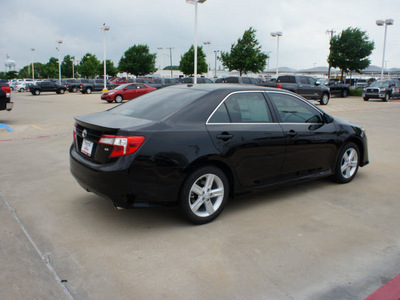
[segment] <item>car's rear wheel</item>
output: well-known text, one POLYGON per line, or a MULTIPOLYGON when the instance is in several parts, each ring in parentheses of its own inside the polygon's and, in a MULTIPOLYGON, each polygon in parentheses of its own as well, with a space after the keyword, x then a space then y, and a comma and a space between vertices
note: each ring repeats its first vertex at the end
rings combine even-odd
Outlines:
POLYGON ((64 89, 60 89, 60 94, 64 94, 65 92, 65 90, 64 89))
POLYGON ((34 93, 36 95, 40 95, 40 90, 35 90, 34 93))
POLYGON ((322 105, 327 105, 329 102, 329 95, 326 93, 324 93, 321 98, 320 103, 322 105))
POLYGON ((72 90, 73 93, 76 93, 77 91, 77 87, 73 87, 72 90))
POLYGON ((342 99, 343 98, 346 98, 348 95, 348 91, 345 89, 344 89, 341 94, 342 99))
POLYGON ((24 92, 25 91, 23 87, 22 89, 21 87, 20 92, 24 92))
POLYGON ((87 94, 91 94, 92 93, 92 89, 91 88, 87 88, 86 91, 87 94))
POLYGON ((212 221, 222 212, 229 196, 229 182, 224 172, 219 168, 212 166, 206 166, 198 169, 189 175, 183 185, 180 196, 180 202, 181 208, 185 216, 192 222, 196 224, 204 224, 212 221))
POLYGON ((339 183, 347 183, 351 181, 356 175, 359 167, 359 163, 360 159, 359 150, 358 146, 355 143, 351 142, 344 146, 340 153, 336 166, 335 181, 339 183))
POLYGON ((115 102, 117 103, 121 103, 123 101, 123 97, 121 95, 117 95, 115 98, 115 102))
POLYGON ((369 98, 367 97, 362 98, 365 100, 363 101, 369 101, 369 98))

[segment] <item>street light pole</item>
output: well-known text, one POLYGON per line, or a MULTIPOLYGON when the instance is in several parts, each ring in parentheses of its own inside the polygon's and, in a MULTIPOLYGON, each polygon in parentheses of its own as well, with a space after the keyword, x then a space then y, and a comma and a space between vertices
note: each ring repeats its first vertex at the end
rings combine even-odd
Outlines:
POLYGON ((211 43, 211 41, 204 41, 203 44, 206 45, 207 49, 207 56, 206 54, 207 60, 206 59, 207 64, 207 77, 209 76, 210 66, 208 59, 209 49, 209 47, 211 43))
POLYGON ((172 61, 172 50, 173 48, 171 47, 166 48, 170 50, 170 66, 171 78, 173 78, 173 74, 172 61))
POLYGON ((271 32, 271 36, 273 37, 277 37, 277 55, 276 72, 276 76, 278 76, 279 72, 279 37, 283 35, 283 33, 281 32, 271 32))
POLYGON ((72 68, 73 70, 72 69, 73 73, 72 71, 73 78, 74 80, 74 70, 75 58, 76 57, 70 59, 70 60, 72 63, 72 68))
POLYGON ((215 69, 214 78, 217 78, 217 53, 221 52, 219 51, 221 50, 216 50, 214 51, 215 55, 215 69))
POLYGON ((195 30, 194 49, 194 84, 197 84, 197 19, 198 3, 203 3, 207 0, 186 0, 187 3, 194 4, 195 6, 195 30))
POLYGON ((56 49, 58 50, 59 62, 59 84, 61 84, 61 64, 60 49, 61 45, 63 41, 62 40, 58 40, 56 41, 58 45, 58 47, 56 49))
POLYGON ((33 57, 33 53, 35 50, 35 48, 31 48, 30 50, 32 51, 32 76, 33 82, 35 80, 34 73, 34 66, 33 57))
POLYGON ((107 91, 108 90, 106 86, 106 52, 106 38, 105 33, 110 30, 110 26, 106 26, 105 23, 104 23, 102 27, 98 28, 103 31, 103 35, 104 53, 104 82, 103 93, 107 91))
POLYGON ((162 53, 163 47, 157 47, 157 50, 158 48, 160 54, 159 61, 160 65, 159 66, 160 77, 161 76, 162 64, 162 59, 163 61, 162 56, 163 54, 162 53))
POLYGON ((385 20, 376 20, 376 24, 379 26, 381 26, 385 25, 384 40, 383 53, 382 62, 381 79, 382 81, 383 77, 384 70, 385 56, 386 41, 387 31, 387 26, 389 25, 393 25, 394 21, 393 19, 387 19, 385 20))

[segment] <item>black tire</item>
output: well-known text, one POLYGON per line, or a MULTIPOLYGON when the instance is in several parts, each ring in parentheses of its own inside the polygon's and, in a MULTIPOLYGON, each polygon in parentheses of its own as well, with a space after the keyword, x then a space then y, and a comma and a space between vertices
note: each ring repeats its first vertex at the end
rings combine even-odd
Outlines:
POLYGON ((40 90, 34 90, 34 94, 36 95, 40 95, 40 90))
POLYGON ((346 98, 348 96, 348 92, 347 89, 344 89, 341 94, 342 99, 343 98, 346 98))
POLYGON ((388 102, 390 99, 390 94, 388 93, 386 93, 384 98, 381 100, 384 102, 388 102))
POLYGON ((65 93, 65 89, 60 89, 60 94, 64 94, 65 93))
POLYGON ((21 88, 19 92, 24 92, 26 90, 23 88, 21 88))
POLYGON ((73 87, 72 90, 73 93, 76 93, 77 91, 77 87, 73 87))
POLYGON ((336 164, 335 171, 334 180, 339 183, 347 183, 353 180, 357 173, 359 168, 360 160, 360 152, 358 146, 352 142, 348 142, 342 149, 339 156, 336 164))
POLYGON ((220 215, 224 208, 229 196, 229 182, 224 172, 219 168, 212 166, 205 166, 196 170, 189 175, 183 184, 180 195, 180 203, 181 209, 186 218, 195 224, 205 224, 210 222, 220 215))
POLYGON ((116 95, 114 101, 117 103, 122 103, 123 99, 122 95, 116 95))
POLYGON ((85 93, 90 94, 92 93, 92 89, 90 88, 86 88, 86 89, 85 93))
POLYGON ((367 97, 362 98, 365 100, 363 101, 369 101, 369 98, 367 97))
POLYGON ((330 99, 328 94, 327 93, 323 93, 323 94, 320 100, 320 104, 322 105, 326 105, 328 104, 330 99))

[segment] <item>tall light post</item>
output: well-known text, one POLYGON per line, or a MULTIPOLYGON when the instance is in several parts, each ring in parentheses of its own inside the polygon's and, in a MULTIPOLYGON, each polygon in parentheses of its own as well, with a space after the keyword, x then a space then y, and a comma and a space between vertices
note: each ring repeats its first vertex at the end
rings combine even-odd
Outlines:
POLYGON ((162 61, 163 61, 162 57, 162 53, 163 47, 157 47, 157 51, 158 49, 160 54, 159 61, 160 65, 159 66, 159 70, 161 76, 162 65, 162 61))
POLYGON ((174 49, 173 47, 169 47, 165 49, 169 49, 170 51, 170 66, 171 78, 173 78, 173 74, 172 59, 172 49, 174 49))
MULTIPOLYGON (((204 41, 203 44, 206 45, 207 49, 207 55, 206 57, 208 58, 209 50, 209 47, 211 43, 211 41, 204 41)), ((209 76, 210 66, 209 61, 208 63, 208 59, 207 60, 207 76, 209 76)))
POLYGON ((59 66, 59 84, 61 84, 61 64, 60 49, 61 45, 63 41, 61 40, 57 40, 56 42, 58 45, 58 47, 56 48, 58 52, 59 60, 58 58, 59 66))
POLYGON ((276 72, 276 76, 278 76, 279 72, 279 37, 283 35, 283 33, 281 32, 271 32, 271 36, 273 37, 277 37, 277 55, 276 72))
POLYGON ((382 62, 381 79, 383 79, 384 68, 385 56, 386 41, 387 31, 387 26, 389 25, 393 25, 394 21, 393 19, 388 19, 384 20, 376 20, 376 24, 379 26, 381 26, 385 25, 384 40, 383 53, 382 62))
POLYGON ((220 51, 221 50, 216 50, 214 51, 215 55, 215 69, 214 78, 217 78, 217 55, 220 51))
POLYGON ((33 57, 33 53, 35 50, 35 48, 31 48, 30 50, 32 51, 32 76, 33 82, 35 80, 34 73, 34 66, 33 57))
POLYGON ((186 3, 194 4, 195 6, 195 29, 194 48, 194 84, 197 84, 197 19, 198 3, 203 3, 207 0, 186 0, 186 3))
POLYGON ((70 60, 72 63, 72 70, 73 80, 74 78, 74 65, 76 61, 75 58, 76 57, 70 59, 70 60))
POLYGON ((103 92, 106 92, 108 90, 106 86, 106 37, 105 33, 110 30, 110 26, 106 26, 105 23, 99 29, 103 31, 103 35, 104 53, 104 83, 103 92))

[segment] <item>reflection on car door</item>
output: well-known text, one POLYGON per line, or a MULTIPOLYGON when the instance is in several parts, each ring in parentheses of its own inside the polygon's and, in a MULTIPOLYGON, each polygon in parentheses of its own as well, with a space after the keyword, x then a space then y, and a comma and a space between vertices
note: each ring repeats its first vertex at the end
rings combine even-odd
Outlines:
POLYGON ((337 133, 334 123, 327 123, 321 113, 307 102, 299 98, 292 95, 281 93, 269 92, 268 96, 278 111, 282 128, 286 136, 286 153, 283 166, 283 172, 287 178, 310 175, 322 172, 331 172, 336 162, 335 154, 337 151, 337 133))
POLYGON ((206 125, 210 135, 216 147, 227 160, 234 171, 241 185, 245 187, 259 186, 268 184, 278 180, 281 173, 283 160, 285 151, 285 136, 279 124, 274 122, 270 109, 262 92, 238 92, 230 95, 225 99, 211 116, 206 125))

